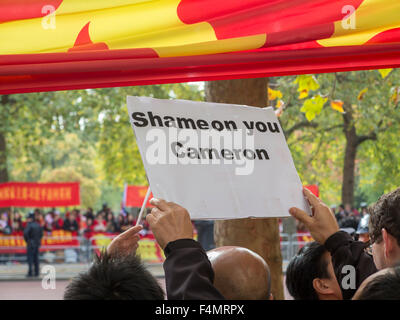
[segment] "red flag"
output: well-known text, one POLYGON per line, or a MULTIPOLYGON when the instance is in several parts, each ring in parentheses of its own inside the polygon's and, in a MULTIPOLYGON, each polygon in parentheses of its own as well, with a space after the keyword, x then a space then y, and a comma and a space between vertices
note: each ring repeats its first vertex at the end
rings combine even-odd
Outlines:
MULTIPOLYGON (((125 206, 128 207, 136 207, 140 208, 142 206, 145 196, 147 192, 148 186, 126 186, 125 195, 125 206)), ((152 207, 154 206, 150 205, 149 200, 154 196, 151 194, 147 203, 146 202, 146 207, 152 207)))

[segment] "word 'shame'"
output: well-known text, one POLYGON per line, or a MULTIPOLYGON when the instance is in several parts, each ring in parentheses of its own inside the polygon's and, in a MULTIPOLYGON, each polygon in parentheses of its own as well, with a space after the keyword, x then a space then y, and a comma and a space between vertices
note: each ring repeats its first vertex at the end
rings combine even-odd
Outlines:
MULTIPOLYGON (((151 112, 147 112, 147 116, 142 112, 134 112, 131 114, 133 121, 133 125, 139 127, 145 127, 149 125, 156 127, 173 127, 183 129, 193 129, 208 130, 213 129, 218 131, 227 130, 231 131, 239 128, 234 120, 226 120, 222 121, 216 120, 212 120, 210 123, 203 119, 199 119, 195 120, 191 118, 166 116, 160 117, 162 116, 155 115, 151 112)), ((256 129, 260 132, 264 132, 279 133, 280 131, 278 123, 274 122, 250 121, 243 121, 243 123, 248 130, 252 130, 256 129)))

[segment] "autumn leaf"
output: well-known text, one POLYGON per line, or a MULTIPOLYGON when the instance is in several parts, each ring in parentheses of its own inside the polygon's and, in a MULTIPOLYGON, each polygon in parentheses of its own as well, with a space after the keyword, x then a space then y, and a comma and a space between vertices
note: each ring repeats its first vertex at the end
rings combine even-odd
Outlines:
POLYGON ((279 99, 276 104, 276 108, 279 108, 284 107, 285 104, 283 100, 279 99))
POLYGON ((324 105, 328 99, 327 97, 322 97, 322 96, 318 94, 318 95, 304 101, 303 105, 300 111, 305 113, 305 115, 308 121, 312 121, 315 117, 317 115, 320 113, 324 105))
POLYGON ((278 99, 282 98, 282 94, 281 91, 277 90, 274 90, 269 87, 268 88, 268 100, 272 101, 278 98, 278 99))
POLYGON ((302 99, 308 96, 308 91, 306 90, 302 90, 304 91, 301 91, 298 98, 301 99, 302 99))
POLYGON ((364 88, 364 89, 360 91, 357 98, 358 100, 362 100, 363 99, 365 94, 368 90, 368 88, 364 88))
POLYGON ((392 95, 391 94, 390 101, 393 102, 396 106, 399 101, 400 89, 400 87, 396 86, 397 87, 392 87, 390 91, 392 95))
POLYGON ((282 115, 285 103, 281 100, 279 99, 277 102, 276 106, 275 106, 277 109, 275 111, 276 116, 279 117, 282 115))
POLYGON ((309 91, 313 90, 317 90, 320 86, 316 79, 314 75, 301 75, 297 76, 294 82, 298 84, 298 88, 297 91, 300 92, 299 99, 302 99, 308 96, 309 91))
POLYGON ((343 101, 339 100, 333 100, 332 102, 331 100, 331 105, 332 109, 333 109, 342 113, 344 113, 343 105, 343 101))
POLYGON ((383 79, 387 77, 389 73, 394 69, 390 68, 388 69, 380 69, 378 70, 381 75, 383 79))

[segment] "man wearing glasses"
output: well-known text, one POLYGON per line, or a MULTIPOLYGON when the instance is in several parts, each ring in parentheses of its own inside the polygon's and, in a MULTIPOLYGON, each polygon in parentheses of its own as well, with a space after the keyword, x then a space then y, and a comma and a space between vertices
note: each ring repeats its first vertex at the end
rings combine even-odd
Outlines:
POLYGON ((305 224, 308 229, 315 240, 324 245, 327 250, 331 253, 332 261, 337 279, 342 290, 343 299, 350 299, 354 294, 361 284, 367 277, 379 270, 394 266, 400 262, 400 188, 395 190, 380 197, 377 202, 369 208, 370 217, 369 226, 370 243, 364 243, 360 241, 355 241, 351 236, 344 232, 340 231, 334 215, 326 205, 305 188, 304 193, 312 208, 313 213, 311 217, 305 212, 297 208, 290 208, 290 214, 305 224), (355 286, 351 287, 343 286, 343 281, 348 275, 349 266, 354 267, 355 273, 355 286), (371 246, 372 250, 372 256, 367 249, 371 246))

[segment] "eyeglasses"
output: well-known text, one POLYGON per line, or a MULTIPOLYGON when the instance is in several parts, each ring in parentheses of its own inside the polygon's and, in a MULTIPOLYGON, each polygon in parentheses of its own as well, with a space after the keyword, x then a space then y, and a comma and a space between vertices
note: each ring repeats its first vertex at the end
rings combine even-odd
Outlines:
POLYGON ((372 255, 372 248, 373 242, 371 240, 367 240, 369 241, 365 242, 364 247, 365 252, 369 254, 370 255, 372 255))

